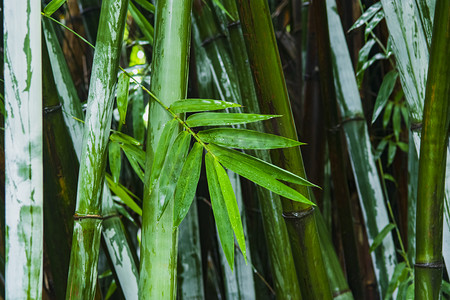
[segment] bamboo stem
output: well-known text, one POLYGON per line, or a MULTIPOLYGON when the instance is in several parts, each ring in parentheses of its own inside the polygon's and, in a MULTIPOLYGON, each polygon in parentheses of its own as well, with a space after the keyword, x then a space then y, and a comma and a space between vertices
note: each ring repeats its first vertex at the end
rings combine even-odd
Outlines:
POLYGON ((419 179, 417 203, 416 243, 415 284, 415 299, 439 299, 441 286, 443 265, 442 254, 443 221, 445 186, 445 173, 447 154, 448 138, 450 126, 450 41, 450 1, 437 0, 435 14, 427 82, 419 163, 419 179))

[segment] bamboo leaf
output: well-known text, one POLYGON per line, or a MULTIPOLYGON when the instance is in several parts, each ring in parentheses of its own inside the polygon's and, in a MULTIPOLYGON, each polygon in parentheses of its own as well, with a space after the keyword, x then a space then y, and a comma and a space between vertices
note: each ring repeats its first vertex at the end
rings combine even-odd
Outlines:
POLYGON ((223 146, 244 149, 271 149, 291 147, 302 145, 305 143, 303 143, 280 136, 243 129, 225 128, 216 128, 198 132, 198 137, 205 142, 217 144, 223 146))
POLYGON ((149 42, 150 44, 154 44, 153 43, 154 28, 136 7, 135 5, 130 2, 128 7, 129 11, 142 33, 149 42))
POLYGON ((119 112, 120 118, 120 124, 125 124, 126 115, 127 111, 128 104, 129 88, 129 78, 126 73, 121 73, 119 76, 117 91, 117 107, 119 112))
POLYGON ((176 113, 197 112, 205 111, 218 110, 235 107, 241 107, 241 105, 236 103, 228 102, 220 100, 206 99, 185 99, 179 100, 174 102, 170 107, 171 110, 176 113))
MULTIPOLYGON (((312 205, 316 205, 308 199, 293 189, 284 184, 277 180, 270 174, 268 174, 258 168, 255 167, 252 161, 248 160, 238 160, 225 158, 219 155, 218 157, 220 162, 227 168, 236 173, 252 181, 257 184, 282 196, 290 199, 296 201, 312 205)), ((212 149, 211 152, 215 155, 214 151, 212 149)), ((212 144, 208 146, 214 148, 212 144)))
POLYGON ((135 161, 143 168, 144 168, 145 164, 145 152, 140 148, 134 145, 124 144, 120 144, 120 146, 126 155, 129 156, 135 161))
MULTIPOLYGON (((370 21, 367 25, 365 31, 365 36, 366 40, 372 30, 375 28, 384 17, 384 12, 383 10, 379 10, 370 21)), ((379 2, 378 2, 378 3, 382 4, 379 2)))
MULTIPOLYGON (((129 194, 127 189, 120 184, 115 183, 112 178, 108 173, 105 177, 106 179, 109 187, 113 193, 119 197, 128 207, 139 215, 142 216, 142 210, 140 207, 133 199, 129 194)), ((132 195, 135 197, 137 196, 132 195)))
POLYGON ((401 113, 399 105, 395 104, 394 106, 392 120, 393 129, 396 140, 397 142, 399 139, 399 138, 401 130, 401 113))
POLYGON ((258 158, 253 157, 247 154, 235 150, 222 147, 211 143, 208 147, 211 152, 218 158, 221 163, 228 161, 240 161, 244 162, 249 165, 251 165, 255 168, 269 175, 276 179, 293 183, 301 185, 308 186, 318 187, 318 186, 295 174, 281 168, 277 166, 266 162, 258 158))
POLYGON ((155 11, 155 6, 153 4, 146 0, 132 0, 135 2, 139 4, 143 8, 152 13, 156 12, 155 11))
POLYGON ((237 21, 236 20, 230 13, 223 5, 220 0, 212 0, 219 8, 221 10, 233 21, 237 21))
POLYGON ((387 102, 393 90, 398 76, 398 72, 395 70, 393 70, 388 73, 385 76, 379 90, 374 107, 374 109, 372 119, 372 125, 381 113, 387 102))
POLYGON ((386 127, 389 123, 390 118, 392 113, 393 107, 393 102, 388 102, 386 106, 385 111, 383 117, 383 127, 386 128, 386 127))
POLYGON ((166 153, 168 152, 169 146, 172 141, 174 134, 176 128, 177 128, 178 123, 174 118, 172 120, 166 123, 160 137, 155 153, 161 154, 159 155, 155 155, 151 171, 151 175, 149 184, 151 185, 149 187, 151 190, 159 177, 165 161, 166 157, 166 153))
POLYGON ((66 1, 67 0, 52 0, 51 2, 46 5, 44 9, 44 13, 46 16, 50 16, 63 5, 66 1))
POLYGON ((141 143, 132 137, 123 133, 116 131, 110 135, 110 140, 114 142, 122 143, 130 145, 140 146, 141 144, 141 143))
POLYGON ((225 203, 219 181, 218 176, 216 172, 214 158, 210 153, 207 153, 205 158, 206 170, 208 185, 211 201, 214 216, 221 244, 229 265, 232 270, 234 265, 234 241, 233 230, 231 226, 225 203))
POLYGON ((389 141, 388 148, 388 162, 387 166, 390 166, 392 163, 395 157, 396 152, 397 148, 396 143, 389 141))
POLYGON ((380 10, 382 6, 380 2, 377 2, 366 10, 358 19, 352 26, 348 31, 350 32, 351 31, 362 26, 363 25, 369 22, 370 19, 380 10))
POLYGON ((362 79, 363 81, 364 70, 362 69, 364 65, 367 61, 369 55, 372 48, 376 43, 374 39, 369 39, 365 44, 360 50, 358 55, 357 76, 357 81, 358 87, 361 87, 362 79))
POLYGON ((230 222, 234 232, 240 248, 243 254, 245 260, 247 263, 245 240, 242 223, 236 198, 234 191, 229 178, 225 170, 215 158, 214 160, 214 165, 222 193, 223 197, 227 210, 230 222))
POLYGON ((120 174, 121 168, 121 149, 119 144, 117 143, 110 143, 109 146, 109 153, 108 151, 109 157, 109 164, 113 179, 113 181, 117 184, 119 181, 120 174))
POLYGON ((178 227, 183 220, 187 214, 194 198, 200 176, 202 160, 203 148, 200 143, 196 142, 194 145, 187 158, 182 170, 175 190, 174 203, 174 227, 178 227))
POLYGON ((255 114, 233 113, 214 113, 209 112, 205 113, 200 113, 194 114, 188 117, 186 121, 190 127, 207 126, 233 125, 243 124, 265 120, 272 119, 270 118, 281 117, 278 115, 267 115, 255 114))
POLYGON ((186 155, 189 149, 191 136, 186 130, 179 133, 166 157, 159 179, 159 187, 157 190, 159 194, 158 201, 158 216, 157 220, 159 221, 169 202, 173 197, 174 191, 177 184, 180 173, 184 164, 186 155))
POLYGON ((407 272, 406 266, 406 262, 402 262, 395 266, 394 272, 388 286, 384 299, 391 299, 393 294, 395 290, 399 285, 401 281, 402 280, 400 280, 405 271, 407 272))
POLYGON ((391 223, 387 224, 389 225, 386 225, 374 239, 374 240, 371 246, 370 247, 369 251, 372 252, 379 246, 380 246, 383 241, 383 240, 391 230, 395 228, 395 225, 391 223))

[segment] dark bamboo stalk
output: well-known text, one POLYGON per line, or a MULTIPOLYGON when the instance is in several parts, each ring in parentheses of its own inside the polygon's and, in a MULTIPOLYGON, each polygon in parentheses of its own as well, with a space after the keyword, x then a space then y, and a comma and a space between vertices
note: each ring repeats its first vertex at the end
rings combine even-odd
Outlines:
POLYGON ((445 181, 445 173, 450 120, 450 2, 445 0, 437 0, 435 13, 426 91, 419 163, 419 179, 417 203, 416 244, 415 285, 415 299, 439 299, 442 279, 443 261, 442 256, 443 212, 445 181))
MULTIPOLYGON (((277 48, 271 19, 267 4, 264 0, 252 1, 251 6, 249 1, 238 0, 239 6, 239 12, 251 66, 254 77, 255 85, 262 113, 279 114, 284 116, 276 120, 266 123, 266 130, 293 139, 297 139, 297 134, 295 128, 277 48)), ((283 213, 285 218, 290 238, 298 275, 300 279, 302 293, 306 299, 331 299, 332 296, 321 253, 314 213, 314 207, 282 199, 283 213)), ((273 162, 292 172, 305 176, 300 149, 297 147, 271 152, 273 162)), ((296 190, 309 198, 309 192, 306 187, 295 186, 296 190)))

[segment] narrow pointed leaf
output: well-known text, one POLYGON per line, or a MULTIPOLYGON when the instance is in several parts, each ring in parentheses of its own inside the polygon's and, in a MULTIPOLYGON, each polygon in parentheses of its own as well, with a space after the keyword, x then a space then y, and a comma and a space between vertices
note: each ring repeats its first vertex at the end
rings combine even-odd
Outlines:
POLYGON ((117 91, 117 107, 119 112, 120 118, 120 124, 125 124, 126 115, 127 111, 128 104, 129 88, 129 78, 126 73, 121 73, 119 77, 117 91))
POLYGON ((119 144, 114 142, 109 144, 109 153, 108 151, 109 157, 109 164, 112 175, 113 181, 116 183, 120 182, 119 181, 120 174, 121 168, 121 149, 119 144))
POLYGON ((44 9, 44 13, 46 16, 50 16, 63 5, 66 1, 67 0, 52 0, 51 2, 46 5, 44 9))
POLYGON ((277 180, 270 174, 268 174, 261 170, 255 167, 253 163, 247 160, 242 160, 240 161, 232 159, 221 159, 219 155, 219 160, 225 167, 238 174, 252 181, 257 184, 282 196, 290 199, 296 201, 312 205, 316 205, 314 203, 298 192, 277 180))
POLYGON ((222 147, 214 144, 209 144, 209 149, 219 160, 223 164, 229 161, 240 161, 244 162, 249 165, 251 165, 255 168, 271 176, 276 179, 293 183, 301 185, 309 186, 318 187, 318 186, 295 174, 281 168, 277 166, 266 162, 258 158, 253 157, 247 154, 235 150, 222 147))
MULTIPOLYGON (((164 128, 160 137, 155 153, 162 154, 166 154, 168 151, 171 142, 172 142, 175 130, 177 128, 178 122, 174 119, 165 124, 164 128)), ((159 177, 164 164, 165 158, 166 160, 166 155, 155 155, 151 170, 150 189, 154 185, 156 181, 159 177)))
POLYGON ((106 174, 106 178, 108 185, 113 193, 119 197, 128 207, 139 215, 142 216, 142 210, 139 206, 132 198, 127 192, 121 184, 116 184, 113 180, 110 175, 106 174))
POLYGON ((213 156, 208 152, 205 157, 206 171, 211 202, 214 216, 221 244, 229 265, 231 269, 233 269, 234 263, 234 241, 233 230, 230 224, 225 202, 222 193, 220 185, 214 164, 215 164, 213 156))
POLYGON ((153 4, 146 0, 134 0, 134 2, 138 3, 143 8, 150 12, 154 13, 155 11, 155 6, 153 4))
POLYGON ((373 113, 372 119, 372 123, 376 122, 375 121, 381 113, 387 102, 393 90, 398 76, 398 72, 395 70, 393 70, 388 73, 385 76, 379 90, 376 100, 373 113))
POLYGON ((171 110, 176 113, 195 112, 207 111, 214 110, 220 110, 233 107, 242 107, 239 104, 220 100, 206 99, 182 99, 184 100, 179 100, 173 103, 170 107, 171 110))
POLYGON ((127 156, 132 158, 132 160, 136 161, 143 169, 145 165, 145 152, 140 148, 138 146, 125 144, 120 144, 120 146, 124 152, 127 156))
POLYGON ((165 210, 169 202, 173 197, 175 188, 186 157, 187 151, 188 153, 191 137, 191 135, 186 131, 181 131, 175 140, 167 156, 163 167, 161 173, 159 180, 159 187, 157 190, 159 194, 158 213, 158 222, 165 210))
POLYGON ((237 203, 235 194, 229 178, 225 170, 215 158, 214 160, 214 165, 220 186, 221 190, 228 214, 230 222, 237 239, 240 248, 243 254, 245 261, 247 261, 245 240, 242 223, 237 203))
POLYGON ((117 131, 110 135, 110 140, 116 142, 132 145, 139 146, 141 145, 141 143, 132 137, 123 133, 117 131))
POLYGON ((373 242, 371 246, 370 247, 370 252, 374 251, 383 241, 384 239, 391 230, 395 228, 395 225, 391 223, 390 223, 382 229, 380 233, 375 237, 373 242))
POLYGON ((268 134, 250 130, 229 128, 216 128, 198 132, 199 138, 205 142, 217 144, 223 146, 244 149, 271 149, 291 147, 302 145, 305 144, 300 142, 276 135, 268 134))
POLYGON ((279 117, 279 115, 267 115, 255 114, 233 113, 212 113, 209 112, 205 113, 200 113, 192 115, 187 118, 186 122, 190 127, 205 126, 235 125, 267 120, 275 117, 279 117))
POLYGON ((183 220, 187 214, 194 198, 200 176, 202 160, 203 148, 199 142, 195 143, 184 164, 175 190, 174 203, 174 227, 178 227, 183 220))
POLYGON ((380 21, 384 19, 384 12, 385 11, 381 10, 377 12, 367 25, 365 31, 365 36, 366 40, 372 30, 380 23, 380 21))
POLYGON ((151 44, 153 44, 154 29, 153 27, 137 8, 130 1, 129 4, 129 11, 135 21, 142 33, 149 42, 151 44))
POLYGON ((384 297, 384 299, 392 299, 393 294, 396 288, 400 285, 401 281, 401 279, 400 281, 402 275, 406 270, 406 264, 405 262, 401 262, 395 267, 394 272, 388 286, 388 288, 384 297))
POLYGON ((361 16, 352 26, 348 31, 350 31, 360 27, 365 24, 369 22, 369 21, 381 8, 382 7, 381 2, 377 2, 366 10, 361 16))

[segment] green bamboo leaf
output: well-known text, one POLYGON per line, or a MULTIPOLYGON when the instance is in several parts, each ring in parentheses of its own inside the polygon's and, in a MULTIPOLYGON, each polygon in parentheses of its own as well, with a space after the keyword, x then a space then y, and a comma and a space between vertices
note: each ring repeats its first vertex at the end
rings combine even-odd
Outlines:
POLYGON ((244 149, 271 149, 291 147, 302 145, 305 144, 300 142, 276 135, 268 134, 250 130, 229 128, 217 128, 198 132, 198 137, 205 142, 217 144, 223 146, 244 149))
POLYGON ((106 178, 108 185, 113 193, 119 197, 129 208, 141 216, 142 216, 142 210, 139 206, 128 193, 126 188, 123 187, 120 183, 118 184, 113 181, 112 177, 108 174, 106 174, 105 178, 106 178))
POLYGON ((358 77, 362 76, 362 73, 375 63, 376 61, 386 59, 387 57, 385 54, 381 53, 377 53, 368 60, 364 62, 360 68, 358 69, 357 76, 358 77))
POLYGON ((67 0, 52 0, 51 2, 46 5, 44 9, 44 13, 46 16, 50 16, 63 5, 66 1, 67 0))
POLYGON ((133 160, 137 162, 140 167, 144 168, 145 164, 145 152, 140 148, 138 146, 126 144, 120 144, 120 146, 126 155, 131 157, 132 159, 133 160))
POLYGON ((358 87, 361 87, 361 85, 363 78, 364 74, 364 70, 362 68, 367 61, 371 50, 372 48, 376 43, 374 39, 369 39, 365 44, 360 50, 358 55, 357 74, 357 81, 358 87))
POLYGON ((114 279, 113 279, 108 289, 104 299, 107 300, 109 300, 112 296, 116 290, 117 289, 117 285, 114 279))
POLYGON ((237 21, 236 20, 230 13, 223 5, 221 2, 222 1, 216 0, 212 0, 219 8, 221 10, 233 21, 237 21))
POLYGON ((121 73, 119 76, 117 91, 117 107, 119 112, 120 118, 120 124, 125 124, 126 115, 127 111, 128 104, 129 88, 129 82, 130 80, 126 73, 121 73))
MULTIPOLYGON (((370 21, 367 25, 365 31, 365 36, 366 40, 367 38, 372 31, 380 22, 384 17, 384 12, 383 10, 379 10, 370 21)), ((378 3, 382 4, 379 2, 378 2, 378 3)))
POLYGON ((442 292, 449 296, 450 296, 450 283, 444 280, 442 280, 442 292))
POLYGON ((372 252, 379 246, 380 246, 384 239, 388 234, 391 230, 395 228, 395 225, 391 223, 387 224, 374 239, 372 244, 370 247, 369 251, 372 252))
POLYGON ((157 220, 159 221, 165 210, 169 202, 173 197, 180 173, 183 167, 190 143, 191 135, 186 130, 179 133, 166 157, 159 179, 159 186, 157 190, 159 194, 158 201, 158 215, 157 220))
POLYGON ((200 175, 202 160, 203 148, 200 143, 196 142, 194 145, 187 158, 182 170, 175 190, 174 203, 174 227, 178 227, 183 220, 187 214, 194 198, 198 183, 200 175))
POLYGON ((406 262, 402 262, 395 266, 394 272, 388 286, 384 299, 392 299, 392 296, 395 290, 400 284, 402 275, 404 275, 405 271, 408 272, 406 268, 406 262))
POLYGON ((385 111, 383 117, 383 127, 386 128, 386 127, 389 123, 390 118, 392 113, 393 107, 394 106, 393 102, 388 102, 386 106, 385 111))
POLYGON ((155 6, 153 4, 146 0, 132 0, 141 6, 148 11, 152 13, 156 12, 155 11, 155 6))
POLYGON ((176 113, 196 112, 216 110, 220 110, 233 107, 241 107, 241 105, 234 103, 220 100, 206 99, 185 99, 179 100, 174 102, 170 107, 171 110, 176 113))
POLYGON ((384 76, 383 81, 380 87, 376 100, 373 113, 372 120, 372 125, 381 113, 387 102, 393 90, 398 76, 398 72, 396 70, 392 70, 384 76))
POLYGON ((387 166, 390 166, 394 160, 397 149, 396 143, 392 142, 394 141, 389 141, 388 148, 388 162, 387 166))
POLYGON ((392 120, 393 129, 396 140, 397 142, 399 139, 399 138, 401 130, 401 113, 399 105, 395 104, 394 106, 392 120))
POLYGON ((220 241, 224 252, 231 270, 233 270, 234 262, 234 241, 233 230, 231 226, 225 203, 216 171, 215 166, 214 157, 208 152, 205 157, 206 170, 208 185, 211 201, 214 216, 220 241))
MULTIPOLYGON (((255 166, 254 162, 258 159, 252 160, 235 160, 232 155, 231 158, 219 154, 217 157, 222 164, 227 168, 236 173, 252 181, 257 184, 282 196, 290 199, 296 201, 312 205, 316 205, 305 197, 293 189, 284 184, 277 180, 270 174, 269 174, 255 166)), ((209 147, 214 155, 217 153, 217 149, 212 145, 210 143, 209 147)))
POLYGON ((145 134, 145 127, 143 118, 144 106, 143 92, 140 88, 134 92, 132 96, 131 107, 132 123, 133 131, 133 135, 141 144, 144 142, 145 134))
POLYGON ((300 185, 318 187, 318 186, 295 174, 281 168, 277 166, 266 162, 258 158, 253 157, 249 155, 233 149, 229 149, 217 145, 211 144, 207 147, 219 160, 222 163, 229 161, 240 161, 244 162, 249 165, 251 165, 255 168, 271 176, 276 179, 300 185))
POLYGON ((138 176, 143 183, 145 175, 144 172, 140 163, 141 161, 136 159, 136 157, 133 152, 129 152, 125 150, 124 149, 122 144, 121 146, 124 151, 125 155, 127 158, 132 168, 138 176))
POLYGON ((408 288, 407 290, 406 297, 407 300, 412 300, 416 299, 414 297, 415 286, 414 281, 408 288))
POLYGON ((214 160, 214 165, 223 197, 226 207, 231 225, 235 234, 237 240, 240 248, 243 254, 245 260, 247 263, 245 240, 242 223, 236 198, 234 191, 229 178, 225 170, 215 158, 214 160))
POLYGON ((381 8, 382 7, 381 2, 377 2, 366 10, 351 27, 348 31, 349 32, 355 29, 360 27, 365 24, 369 22, 369 21, 381 8))
POLYGON ((151 175, 149 184, 151 185, 149 187, 151 190, 154 185, 159 177, 165 161, 166 159, 166 154, 173 139, 174 133, 177 127, 178 123, 175 119, 173 119, 166 123, 160 137, 155 153, 161 154, 159 155, 155 155, 151 171, 151 175))
POLYGON ((267 115, 255 114, 233 113, 214 113, 209 112, 205 113, 200 113, 194 114, 188 117, 186 121, 190 127, 207 126, 233 125, 243 124, 265 120, 272 119, 270 118, 280 117, 280 115, 267 115))
POLYGON ((121 149, 119 144, 114 142, 109 144, 109 153, 108 151, 109 157, 109 164, 113 179, 113 181, 117 184, 119 181, 120 174, 121 168, 121 149))
POLYGON ((116 131, 110 135, 110 140, 114 142, 127 144, 131 145, 140 146, 141 144, 141 143, 132 137, 123 133, 116 131))
POLYGON ((129 4, 128 8, 130 13, 138 26, 142 33, 149 42, 151 44, 153 44, 154 28, 136 7, 136 6, 129 2, 129 4))

